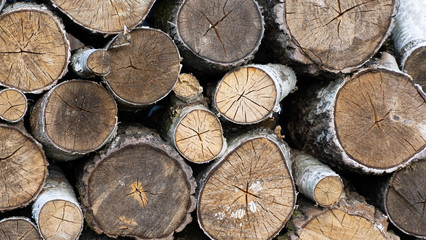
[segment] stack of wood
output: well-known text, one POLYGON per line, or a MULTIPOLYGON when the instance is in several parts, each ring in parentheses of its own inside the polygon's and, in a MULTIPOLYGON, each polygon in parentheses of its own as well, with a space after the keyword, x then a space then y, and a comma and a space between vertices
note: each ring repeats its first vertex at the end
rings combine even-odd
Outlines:
POLYGON ((308 0, 181 0, 107 1, 95 4, 90 0, 10 1, 0 1, 0 204, 0 239, 130 239, 364 239, 403 239, 426 238, 426 96, 422 89, 425 81, 425 12, 421 11, 423 2, 414 0, 349 1, 337 0, 318 1, 308 0))

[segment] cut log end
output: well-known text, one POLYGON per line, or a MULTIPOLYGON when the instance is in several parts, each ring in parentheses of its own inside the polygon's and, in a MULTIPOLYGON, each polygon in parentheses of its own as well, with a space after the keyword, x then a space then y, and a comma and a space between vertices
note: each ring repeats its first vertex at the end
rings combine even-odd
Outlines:
POLYGON ((202 94, 203 88, 201 87, 197 78, 191 74, 185 73, 183 73, 179 75, 179 76, 175 86, 174 85, 173 92, 174 92, 176 97, 181 100, 186 102, 195 99, 202 94))
POLYGON ((424 130, 426 125, 426 104, 422 95, 414 86, 410 78, 404 74, 386 70, 369 70, 356 75, 340 89, 336 100, 335 113, 335 124, 337 131, 337 135, 344 150, 356 161, 367 167, 382 169, 391 168, 403 164, 425 148, 426 131, 424 130))
POLYGON ((18 90, 14 89, 6 89, 1 91, 0 92, 0 118, 8 122, 12 122, 12 123, 20 121, 24 116, 27 110, 27 98, 23 93, 18 90))
POLYGON ((258 137, 243 142, 225 156, 219 162, 208 174, 205 179, 199 194, 198 205, 198 220, 205 233, 213 239, 232 239, 236 237, 240 239, 269 239, 273 237, 283 228, 293 211, 295 199, 295 193, 293 183, 282 152, 275 142, 263 137, 258 137))
POLYGON ((29 219, 21 217, 11 217, 9 218, 5 218, 0 221, 0 239, 9 239, 30 240, 40 240, 42 239, 36 227, 29 219))
POLYGON ((97 50, 90 54, 87 60, 87 66, 95 75, 99 76, 103 76, 107 75, 110 71, 110 65, 111 57, 109 53, 105 50, 97 49, 99 50, 97 50))
POLYGON ((405 61, 404 65, 402 67, 413 79, 416 83, 420 84, 421 88, 422 86, 423 91, 426 91, 426 71, 425 67, 420 67, 422 66, 426 66, 426 46, 425 46, 415 49, 405 61))
POLYGON ((336 176, 328 176, 319 181, 314 190, 314 197, 318 204, 322 206, 329 206, 335 204, 340 198, 342 194, 343 190, 343 185, 341 180, 340 177, 336 176))

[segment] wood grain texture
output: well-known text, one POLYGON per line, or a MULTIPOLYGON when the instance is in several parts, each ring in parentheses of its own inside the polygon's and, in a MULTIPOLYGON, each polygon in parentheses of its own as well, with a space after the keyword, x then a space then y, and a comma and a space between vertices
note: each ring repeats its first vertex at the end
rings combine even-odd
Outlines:
POLYGON ((42 239, 35 225, 31 221, 30 219, 22 217, 11 217, 0 220, 0 239, 11 240, 15 239, 24 240, 40 240, 42 239))
POLYGON ((85 78, 92 78, 96 76, 104 76, 110 73, 111 66, 110 68, 111 61, 111 57, 109 53, 104 49, 95 49, 87 47, 82 47, 75 52, 72 56, 71 61, 71 67, 74 72, 79 76, 85 78))
POLYGON ((20 91, 16 89, 12 89, 8 88, 10 89, 5 89, 0 91, 0 118, 8 122, 14 123, 19 121, 23 118, 26 113, 27 109, 27 99, 25 95, 20 91))
POLYGON ((198 80, 194 75, 187 73, 183 73, 179 75, 178 80, 175 85, 173 89, 173 91, 176 97, 180 100, 184 102, 189 102, 193 101, 198 100, 203 97, 202 96, 203 88, 200 84, 198 80))
POLYGON ((29 4, 17 3, 5 9, 3 13, 0 17, 0 63, 0 84, 4 86, 16 88, 24 92, 39 93, 49 88, 53 85, 66 73, 70 55, 69 45, 62 23, 45 7, 33 4, 29 4))

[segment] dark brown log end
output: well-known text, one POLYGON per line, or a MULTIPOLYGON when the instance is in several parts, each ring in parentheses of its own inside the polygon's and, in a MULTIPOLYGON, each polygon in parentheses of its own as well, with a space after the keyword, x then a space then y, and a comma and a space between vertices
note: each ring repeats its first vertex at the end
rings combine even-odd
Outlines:
POLYGON ((6 121, 11 122, 17 122, 23 118, 27 110, 27 99, 25 95, 21 92, 15 89, 5 89, 0 92, 0 118, 6 121))
POLYGON ((0 239, 5 239, 34 240, 41 240, 41 237, 35 225, 28 219, 20 217, 12 217, 10 218, 2 219, 0 222, 0 239))

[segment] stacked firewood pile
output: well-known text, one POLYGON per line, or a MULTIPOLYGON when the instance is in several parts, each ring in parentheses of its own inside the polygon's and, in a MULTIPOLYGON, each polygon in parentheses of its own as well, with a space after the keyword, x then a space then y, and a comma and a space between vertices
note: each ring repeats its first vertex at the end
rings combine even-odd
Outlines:
POLYGON ((182 239, 405 239, 426 238, 426 96, 423 90, 426 80, 426 2, 415 0, 114 0, 107 1, 69 0, 0 1, 0 239, 182 239))

